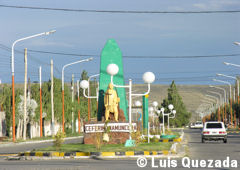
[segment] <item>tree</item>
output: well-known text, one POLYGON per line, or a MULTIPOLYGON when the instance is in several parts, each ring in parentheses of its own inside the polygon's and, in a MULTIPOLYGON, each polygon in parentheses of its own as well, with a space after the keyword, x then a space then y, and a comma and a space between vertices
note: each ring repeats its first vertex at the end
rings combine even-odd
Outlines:
POLYGON ((89 77, 87 71, 85 70, 83 70, 81 74, 80 82, 82 80, 88 80, 89 77))
POLYGON ((185 106, 180 95, 179 94, 176 86, 174 81, 173 80, 169 88, 168 89, 168 94, 167 98, 164 99, 162 105, 165 109, 165 113, 170 112, 168 108, 169 103, 174 105, 174 110, 176 110, 176 115, 174 119, 170 119, 170 124, 174 125, 175 126, 180 127, 185 125, 189 123, 189 120, 192 114, 187 111, 185 106))

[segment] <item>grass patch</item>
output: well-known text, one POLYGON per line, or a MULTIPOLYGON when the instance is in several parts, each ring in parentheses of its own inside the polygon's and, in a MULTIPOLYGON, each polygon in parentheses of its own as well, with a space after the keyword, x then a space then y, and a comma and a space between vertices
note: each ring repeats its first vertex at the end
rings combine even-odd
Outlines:
MULTIPOLYGON (((114 152, 135 151, 153 151, 170 150, 170 148, 172 144, 172 142, 166 143, 156 142, 158 143, 142 143, 140 144, 136 147, 125 147, 124 144, 107 144, 102 146, 100 150, 97 150, 95 146, 90 144, 80 144, 82 143, 74 144, 64 144, 60 147, 59 151, 64 152, 111 152, 109 151, 114 152)), ((34 151, 56 151, 56 148, 52 146, 53 147, 42 148, 34 151)))

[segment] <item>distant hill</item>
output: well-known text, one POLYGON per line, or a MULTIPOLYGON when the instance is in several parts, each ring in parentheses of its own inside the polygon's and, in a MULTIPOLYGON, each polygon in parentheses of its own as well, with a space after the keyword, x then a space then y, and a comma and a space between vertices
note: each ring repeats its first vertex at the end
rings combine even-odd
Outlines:
MULTIPOLYGON (((196 112, 195 112, 202 103, 203 103, 202 100, 204 100, 206 94, 211 94, 206 91, 212 91, 221 92, 219 93, 223 94, 223 92, 219 90, 212 88, 211 88, 207 85, 177 85, 177 87, 178 91, 181 96, 186 107, 188 111, 192 113, 192 119, 194 120, 198 116, 196 112)), ((167 97, 167 90, 169 87, 169 85, 151 85, 151 91, 149 97, 149 103, 150 105, 153 101, 157 101, 160 105, 162 103, 163 99, 167 97)), ((147 90, 147 86, 145 85, 134 85, 132 90, 136 92, 134 93, 138 93, 143 92, 147 90)), ((133 101, 137 100, 141 100, 141 98, 133 98, 133 101)), ((226 87, 228 86, 220 86, 228 90, 230 90, 226 87)))

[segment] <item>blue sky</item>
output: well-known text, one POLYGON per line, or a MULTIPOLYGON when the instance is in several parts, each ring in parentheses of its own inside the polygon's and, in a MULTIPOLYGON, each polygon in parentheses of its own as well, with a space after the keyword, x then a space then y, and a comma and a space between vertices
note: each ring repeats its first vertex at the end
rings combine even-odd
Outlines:
MULTIPOLYGON (((23 49, 69 53, 98 55, 92 62, 76 65, 66 69, 65 80, 69 82, 72 72, 78 79, 83 68, 91 74, 99 73, 99 56, 103 47, 107 40, 111 38, 115 39, 122 51, 123 55, 144 56, 190 56, 224 54, 240 54, 240 46, 233 45, 233 41, 240 41, 240 13, 202 14, 121 14, 99 13, 87 13, 56 11, 51 11, 5 8, 0 8, 1 23, 0 32, 0 44, 10 47, 14 41, 20 38, 54 29, 58 31, 54 34, 47 37, 40 37, 22 42, 16 45, 16 49, 23 51, 23 49)), ((132 78, 134 83, 142 83, 141 79, 142 75, 145 71, 151 71, 155 73, 157 79, 156 83, 161 84, 169 84, 173 79, 178 84, 215 84, 211 80, 217 72, 232 75, 238 75, 240 68, 236 68, 223 65, 224 61, 240 64, 239 56, 229 57, 178 59, 133 59, 123 58, 124 65, 125 79, 132 78)), ((89 1, 75 0, 61 1, 57 0, 47 1, 48 0, 35 1, 31 0, 13 1, 1 0, 0 4, 8 5, 31 6, 59 8, 84 9, 111 10, 177 11, 234 10, 240 10, 240 0, 204 0, 200 1, 190 0, 173 0, 169 1, 161 0, 123 0, 119 1, 105 0, 87 0, 89 1)), ((54 75, 60 79, 63 65, 87 57, 65 56, 35 53, 29 51, 28 63, 29 62, 28 74, 32 81, 38 81, 38 67, 42 65, 44 80, 48 80, 50 76, 50 69, 49 65, 51 57, 54 61, 55 66, 54 75)), ((11 52, 0 48, 0 78, 3 83, 10 83, 11 79, 10 60, 11 52)), ((15 78, 16 82, 23 82, 23 74, 24 70, 23 59, 23 54, 16 53, 15 59, 15 78)))

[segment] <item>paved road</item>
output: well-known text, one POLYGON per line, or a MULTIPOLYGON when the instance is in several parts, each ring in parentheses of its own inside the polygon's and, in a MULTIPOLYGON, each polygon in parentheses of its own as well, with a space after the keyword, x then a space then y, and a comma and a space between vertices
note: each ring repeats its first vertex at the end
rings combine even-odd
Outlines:
MULTIPOLYGON (((26 161, 10 161, 0 160, 0 169, 14 169, 12 170, 21 169, 53 169, 60 170, 65 169, 74 170, 81 169, 85 170, 87 169, 96 170, 94 169, 103 170, 114 169, 119 170, 126 169, 130 170, 135 169, 133 170, 146 169, 167 169, 159 167, 159 160, 168 162, 168 160, 159 159, 155 158, 155 166, 158 166, 157 168, 152 168, 151 160, 148 160, 148 165, 144 168, 139 168, 136 163, 136 160, 109 160, 91 159, 69 160, 58 160, 26 161)), ((209 142, 202 144, 201 141, 200 130, 185 130, 185 135, 187 139, 188 137, 189 143, 189 155, 192 160, 202 160, 202 159, 206 160, 210 159, 217 160, 219 159, 224 160, 228 156, 230 156, 230 159, 237 159, 238 162, 240 162, 240 134, 229 134, 228 143, 226 144, 219 142, 209 142)), ((166 168, 169 169, 189 169, 182 166, 182 159, 172 159, 178 162, 177 168, 166 168)), ((223 168, 224 170, 231 169, 240 169, 240 167, 238 164, 238 168, 223 168)), ((222 169, 220 168, 197 168, 199 169, 222 169)), ((195 170, 196 168, 190 168, 195 170)))
POLYGON ((200 130, 196 129, 192 130, 186 130, 186 137, 188 137, 189 141, 190 157, 196 159, 204 158, 205 159, 224 159, 228 156, 231 158, 238 158, 238 162, 240 163, 240 134, 228 133, 228 143, 226 143, 226 144, 221 141, 216 141, 218 142, 212 141, 206 141, 206 143, 201 143, 201 139, 200 130))

